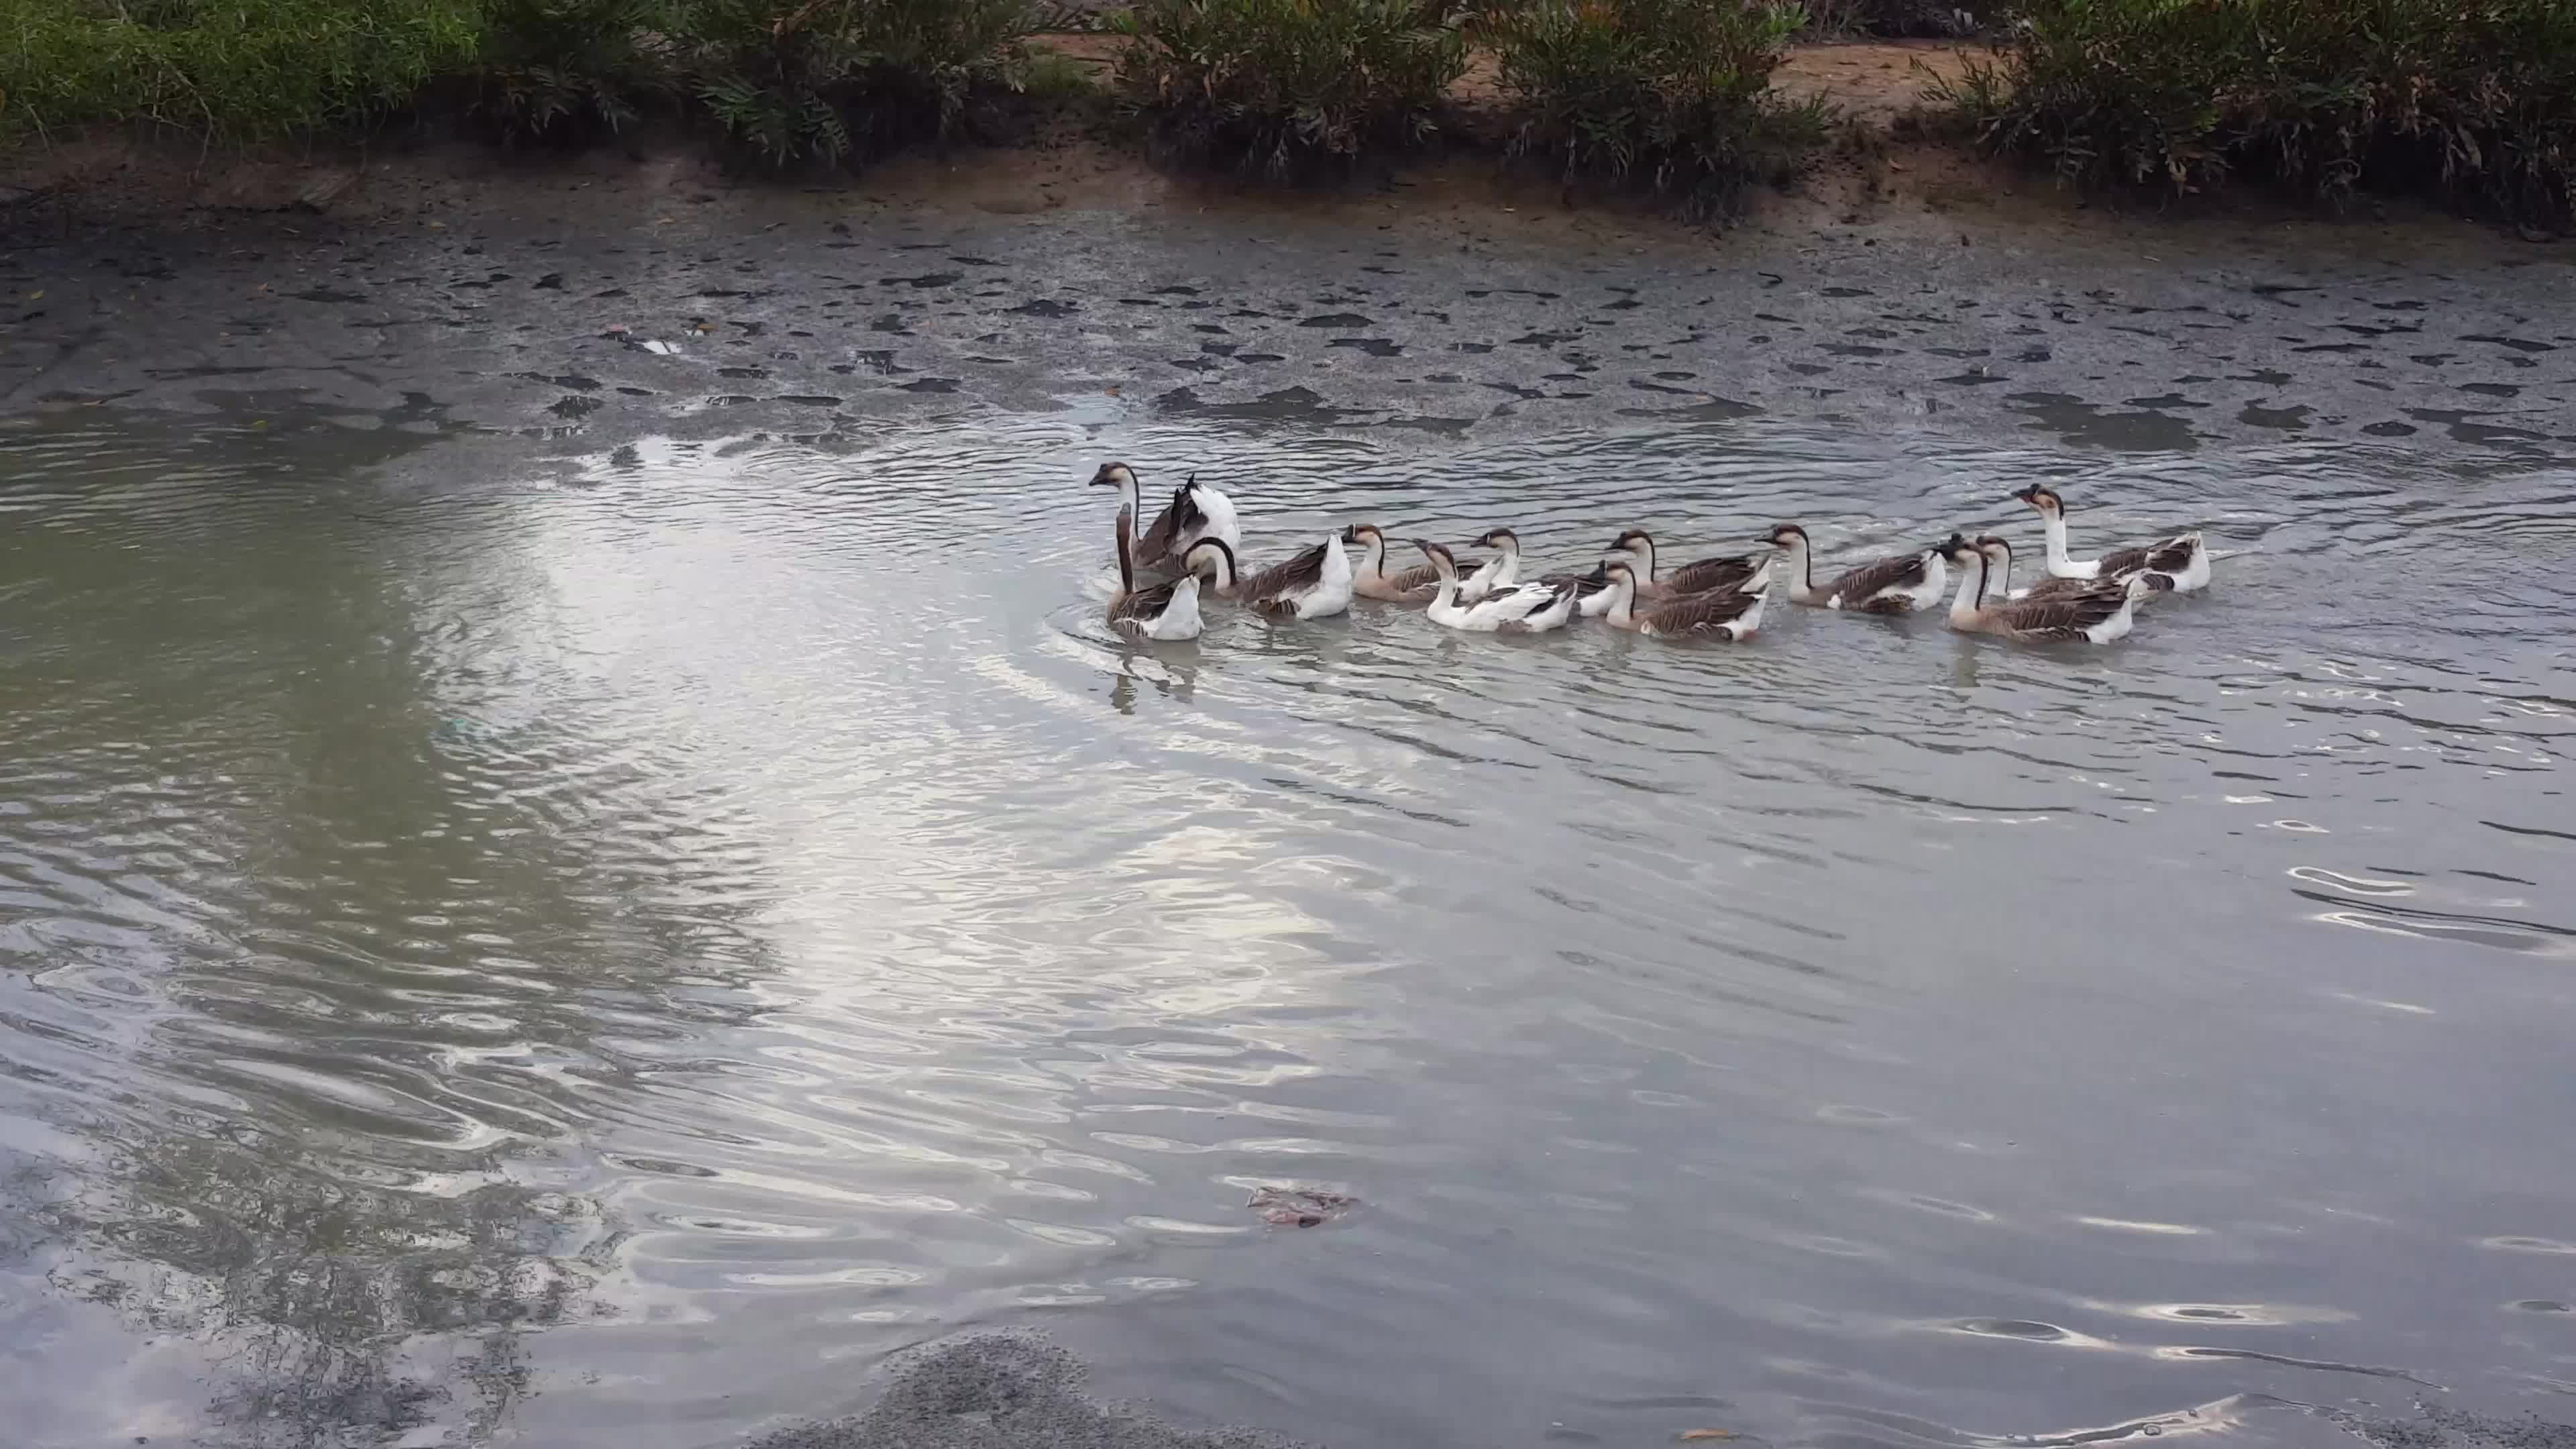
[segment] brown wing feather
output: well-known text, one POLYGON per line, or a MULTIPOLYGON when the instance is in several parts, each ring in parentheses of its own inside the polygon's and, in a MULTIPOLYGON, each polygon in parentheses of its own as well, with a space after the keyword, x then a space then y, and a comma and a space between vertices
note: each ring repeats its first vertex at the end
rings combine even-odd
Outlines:
POLYGON ((2146 568, 2169 573, 2180 572, 2189 566, 2195 540, 2191 535, 2182 535, 2148 547, 2146 568))
POLYGON ((1383 576, 1388 586, 1402 592, 1435 589, 1438 581, 1438 572, 1435 566, 1426 563, 1394 574, 1383 576))
POLYGON ((2084 641, 2087 631, 2116 615, 2126 600, 2126 583, 2107 586, 2097 584, 2070 597, 2027 600, 1999 605, 1990 610, 1990 617, 2011 633, 2024 638, 2084 641))
POLYGON ((1126 593, 1111 602, 1108 611, 1108 622, 1114 627, 1140 627, 1159 617, 1171 604, 1178 586, 1178 580, 1146 590, 1126 593))
POLYGON ((1759 596, 1730 590, 1718 590, 1687 595, 1656 607, 1645 615, 1646 622, 1654 632, 1662 634, 1702 633, 1714 631, 1739 618, 1759 602, 1759 596))
POLYGON ((1234 594, 1237 598, 1249 602, 1266 603, 1285 593, 1309 587, 1320 581, 1328 544, 1317 544, 1281 563, 1268 568, 1240 581, 1234 594))
POLYGON ((1684 594, 1735 588, 1751 577, 1759 568, 1762 560, 1750 554, 1699 560, 1669 572, 1663 580, 1674 592, 1684 594))
POLYGON ((1185 532, 1206 520, 1186 485, 1174 490, 1171 500, 1157 516, 1145 535, 1135 543, 1135 558, 1140 566, 1153 567, 1162 564, 1172 552, 1175 541, 1185 532))
POLYGON ((1834 581, 1825 592, 1829 598, 1841 598, 1846 608, 1852 608, 1892 587, 1912 587, 1922 585, 1925 577, 1925 555, 1918 553, 1881 559, 1849 570, 1834 581))
POLYGON ((2023 599, 2012 601, 2018 603, 2034 603, 2065 599, 2091 592, 2099 586, 2098 580, 2046 577, 2032 584, 2023 599))

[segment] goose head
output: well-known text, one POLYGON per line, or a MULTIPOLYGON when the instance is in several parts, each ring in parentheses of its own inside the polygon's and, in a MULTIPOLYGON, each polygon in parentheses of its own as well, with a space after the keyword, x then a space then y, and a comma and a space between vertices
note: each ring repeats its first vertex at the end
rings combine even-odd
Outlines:
POLYGON ((2045 519, 2062 518, 2064 510, 2062 499, 2054 490, 2042 484, 2034 484, 2015 491, 2011 496, 2038 512, 2045 519))
POLYGON ((2011 546, 2007 540, 1997 535, 1979 535, 1973 542, 1978 551, 1989 559, 2001 564, 2010 562, 2012 554, 2011 546))
POLYGON ((1792 523, 1782 523, 1774 526, 1755 540, 1785 551, 1803 548, 1808 544, 1808 536, 1802 526, 1792 523))
POLYGON ((1978 545, 1972 545, 1963 534, 1954 532, 1950 537, 1927 551, 1950 565, 1963 568, 1985 556, 1978 545))
POLYGON ((1191 544, 1183 557, 1183 571, 1193 577, 1204 573, 1212 587, 1220 593, 1233 588, 1237 574, 1236 559, 1232 549, 1222 538, 1209 537, 1200 539, 1191 544))
POLYGON ((1430 561, 1444 580, 1452 580, 1456 577, 1457 571, 1454 555, 1447 546, 1429 540, 1417 539, 1412 542, 1430 561))
POLYGON ((1383 530, 1373 524, 1361 523, 1346 526, 1340 536, 1342 542, 1348 545, 1383 548, 1384 544, 1383 530))
POLYGON ((1132 487, 1136 485, 1136 476, 1131 466, 1121 462, 1111 462, 1100 465, 1089 481, 1089 486, 1132 487))
POLYGON ((1488 531, 1475 540, 1473 546, 1480 548, 1494 549, 1509 553, 1517 553, 1519 544, 1516 534, 1510 529, 1498 527, 1488 531))

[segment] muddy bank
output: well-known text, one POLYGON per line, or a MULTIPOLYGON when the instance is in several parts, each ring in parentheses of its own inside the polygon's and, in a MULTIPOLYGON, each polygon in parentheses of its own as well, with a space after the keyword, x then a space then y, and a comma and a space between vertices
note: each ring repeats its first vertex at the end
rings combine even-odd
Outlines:
POLYGON ((465 148, 239 179, 246 199, 327 191, 318 208, 79 211, 37 203, 0 210, 0 408, 260 409, 294 397, 366 423, 524 434, 586 450, 650 432, 830 435, 966 407, 1090 407, 1442 437, 1705 422, 1762 413, 2140 450, 2320 437, 2545 452, 2576 438, 2576 330, 2566 318, 2570 254, 2439 218, 2335 222, 2248 212, 2180 219, 2086 210, 2039 184, 1932 151, 1849 157, 1719 237, 1499 180, 1481 165, 1426 169, 1352 195, 1255 196, 1170 179, 1084 142, 915 159, 850 183, 802 188, 736 185, 686 151, 509 169, 465 148))

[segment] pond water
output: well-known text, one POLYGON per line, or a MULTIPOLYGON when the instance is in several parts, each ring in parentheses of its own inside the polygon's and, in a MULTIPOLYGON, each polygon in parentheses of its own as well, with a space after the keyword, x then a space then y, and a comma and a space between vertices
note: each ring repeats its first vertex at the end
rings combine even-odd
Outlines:
POLYGON ((1976 1444, 2092 1431, 2312 1433, 2298 1407, 2450 1398, 2564 1416, 2576 1383, 2576 1072, 2576 821, 2562 756, 2576 730, 2576 471, 2315 446, 2118 457, 1763 425, 1456 448, 1062 413, 819 444, 646 442, 571 467, 466 465, 406 434, 146 421, 89 410, 0 432, 0 1282, 15 1443, 710 1445, 857 1403, 886 1352, 973 1325, 1037 1325, 1170 1411, 1354 1445, 1651 1444, 1709 1425, 1783 1444, 1976 1444), (2079 549, 2201 525, 2225 555, 2207 595, 2156 602, 2122 646, 2069 652, 1786 608, 1750 646, 1677 646, 1588 626, 1535 641, 1453 636, 1395 607, 1280 628, 1220 610, 1196 645, 1126 646, 1098 626, 1110 498, 1080 483, 1110 456, 1232 487, 1259 560, 1355 519, 1450 539, 1509 522, 1549 564, 1585 562, 1623 526, 1656 528, 1671 559, 1744 550, 1762 525, 1803 519, 1828 559, 1984 524, 2037 540, 2011 489, 2047 477, 2069 496, 2079 549), (1246 1199, 1272 1183, 1344 1190, 1357 1205, 1320 1228, 1266 1227, 1246 1199))

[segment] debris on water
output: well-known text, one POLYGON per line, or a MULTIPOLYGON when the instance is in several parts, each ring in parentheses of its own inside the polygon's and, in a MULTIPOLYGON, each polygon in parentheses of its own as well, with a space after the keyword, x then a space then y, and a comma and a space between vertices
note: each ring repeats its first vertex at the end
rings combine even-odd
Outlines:
POLYGON ((1698 1428, 1683 1431, 1676 1436, 1677 1442, 1720 1441, 1734 1440, 1739 1437, 1735 1431, 1719 1428, 1698 1428))
POLYGON ((1246 1205, 1260 1211, 1264 1221, 1274 1226, 1310 1227, 1320 1225, 1348 1209, 1356 1200, 1350 1195, 1322 1189, 1263 1187, 1254 1192, 1246 1205))

